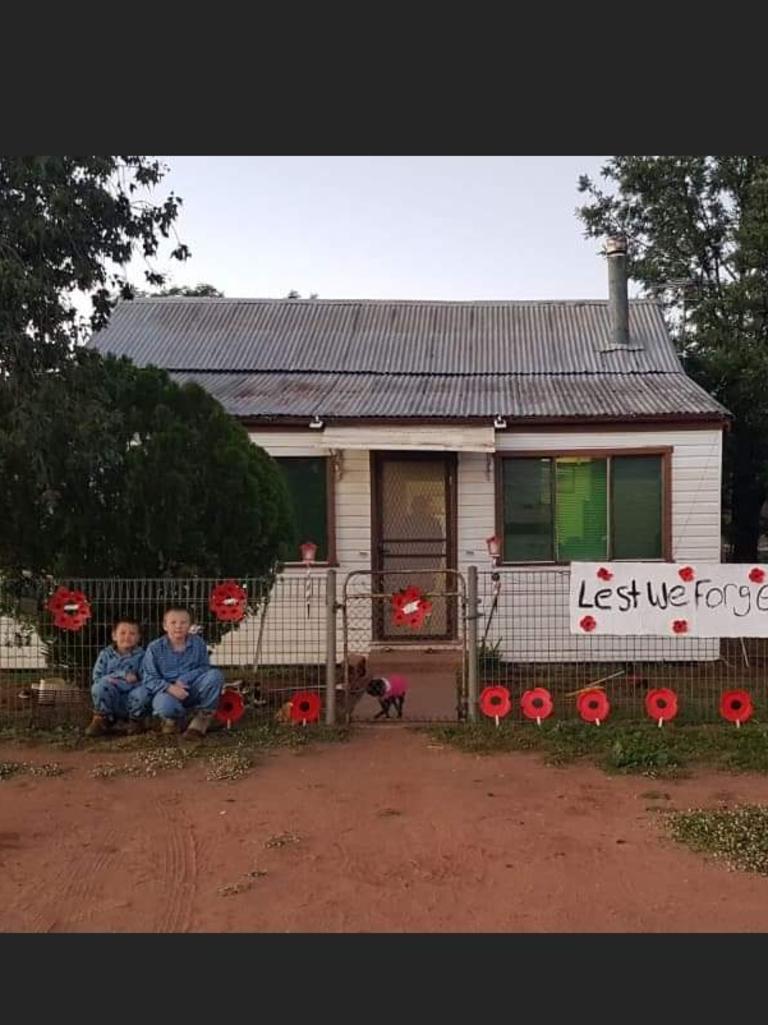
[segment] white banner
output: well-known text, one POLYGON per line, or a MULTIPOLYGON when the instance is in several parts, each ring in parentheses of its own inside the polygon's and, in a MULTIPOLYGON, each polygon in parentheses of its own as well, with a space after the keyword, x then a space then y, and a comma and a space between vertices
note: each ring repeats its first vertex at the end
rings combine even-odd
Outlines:
POLYGON ((745 637, 768 636, 768 566, 753 564, 643 563, 575 563, 571 564, 570 593, 570 633, 585 636, 614 635, 650 635, 670 637, 745 637))

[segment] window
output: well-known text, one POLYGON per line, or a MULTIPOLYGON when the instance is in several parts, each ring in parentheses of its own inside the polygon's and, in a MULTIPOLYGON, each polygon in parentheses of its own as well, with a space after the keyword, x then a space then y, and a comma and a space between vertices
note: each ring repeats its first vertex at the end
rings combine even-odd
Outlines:
POLYGON ((300 562, 299 544, 309 541, 317 545, 316 562, 329 562, 332 549, 328 530, 331 519, 329 514, 330 496, 328 459, 324 457, 281 457, 275 459, 284 476, 292 502, 297 534, 286 540, 285 562, 300 562))
POLYGON ((665 557, 663 541, 664 454, 617 454, 595 456, 584 454, 538 457, 501 457, 500 477, 503 555, 504 562, 548 562, 599 561, 603 559, 660 559, 665 557))

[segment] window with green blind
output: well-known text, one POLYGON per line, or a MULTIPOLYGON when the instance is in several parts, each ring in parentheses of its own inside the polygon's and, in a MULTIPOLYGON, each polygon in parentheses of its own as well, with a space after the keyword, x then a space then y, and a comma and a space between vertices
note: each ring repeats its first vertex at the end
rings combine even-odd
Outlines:
POLYGON ((574 456, 550 457, 506 457, 502 459, 503 558, 507 562, 545 562, 598 561, 604 559, 659 559, 663 557, 662 521, 663 517, 662 455, 612 455, 605 457, 574 456))
POLYGON ((285 562, 300 562, 299 545, 305 542, 311 542, 317 545, 316 561, 324 562, 329 560, 328 515, 328 484, 327 461, 326 457, 280 457, 275 460, 282 472, 292 501, 296 535, 286 540, 285 562))

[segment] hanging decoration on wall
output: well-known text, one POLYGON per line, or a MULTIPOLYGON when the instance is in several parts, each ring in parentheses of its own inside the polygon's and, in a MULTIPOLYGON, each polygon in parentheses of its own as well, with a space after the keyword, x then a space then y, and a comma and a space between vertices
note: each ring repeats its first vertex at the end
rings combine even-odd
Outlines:
POLYGON ((221 621, 239 622, 244 617, 247 607, 247 594, 244 588, 231 579, 218 584, 212 590, 209 601, 209 609, 221 621))
POLYGON ((646 711, 650 718, 657 722, 660 729, 664 722, 673 720, 678 712, 678 701, 676 693, 668 688, 658 688, 648 692, 645 699, 645 705, 646 711))
POLYGON ((511 709, 510 691, 505 687, 500 685, 492 685, 484 688, 479 697, 479 706, 484 715, 495 720, 498 728, 500 719, 508 715, 511 709))
POLYGON ((609 717, 611 705, 605 691, 595 688, 583 691, 577 698, 577 707, 579 714, 584 721, 598 725, 609 717))
POLYGON ((424 595, 420 588, 410 584, 407 588, 393 594, 391 601, 393 612, 392 618, 395 626, 409 626, 414 629, 419 629, 432 611, 432 603, 424 595))
POLYGON ((313 692, 302 692, 294 695, 291 699, 291 718, 294 723, 300 723, 305 726, 309 722, 316 722, 319 718, 321 707, 321 701, 319 695, 313 692))
POLYGON ((237 723, 242 717, 245 711, 245 704, 242 695, 236 690, 230 688, 222 691, 217 709, 215 714, 215 718, 229 729, 233 723, 237 723))
POLYGON ((751 718, 754 710, 751 696, 747 691, 734 690, 723 693, 720 702, 720 713, 723 718, 739 727, 751 718))
POLYGON ((523 715, 527 718, 535 721, 539 727, 542 720, 548 718, 554 710, 554 703, 550 693, 546 688, 538 687, 524 692, 521 698, 521 708, 523 715))
POLYGON ((46 608, 52 613, 55 626, 61 629, 72 631, 79 631, 91 617, 91 607, 86 595, 81 591, 68 589, 60 585, 47 601, 46 608))

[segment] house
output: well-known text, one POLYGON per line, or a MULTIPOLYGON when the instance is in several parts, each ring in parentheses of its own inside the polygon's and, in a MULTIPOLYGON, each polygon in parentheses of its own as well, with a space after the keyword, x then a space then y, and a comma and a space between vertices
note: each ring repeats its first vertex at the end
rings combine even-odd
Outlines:
MULTIPOLYGON (((491 597, 489 549, 497 538, 503 583, 523 612, 538 600, 541 630, 552 632, 567 588, 567 568, 572 560, 720 560, 721 437, 729 422, 729 412, 684 373, 657 304, 647 299, 628 301, 623 240, 608 240, 609 299, 581 301, 399 301, 196 298, 143 298, 117 305, 107 328, 91 340, 96 349, 166 368, 178 382, 198 381, 246 426, 252 438, 279 462, 294 498, 301 538, 317 545, 316 565, 337 567, 339 578, 380 579, 385 591, 408 579, 438 580, 479 565, 485 612, 491 597)), ((389 616, 368 609, 366 642, 454 641, 460 629, 453 600, 445 599, 418 632, 394 626, 389 616)), ((502 637, 508 657, 543 657, 540 642, 522 625, 514 639, 502 637)), ((580 638, 567 638, 561 624, 545 657, 572 658, 580 638)), ((284 571, 304 578, 299 564, 284 571)))

